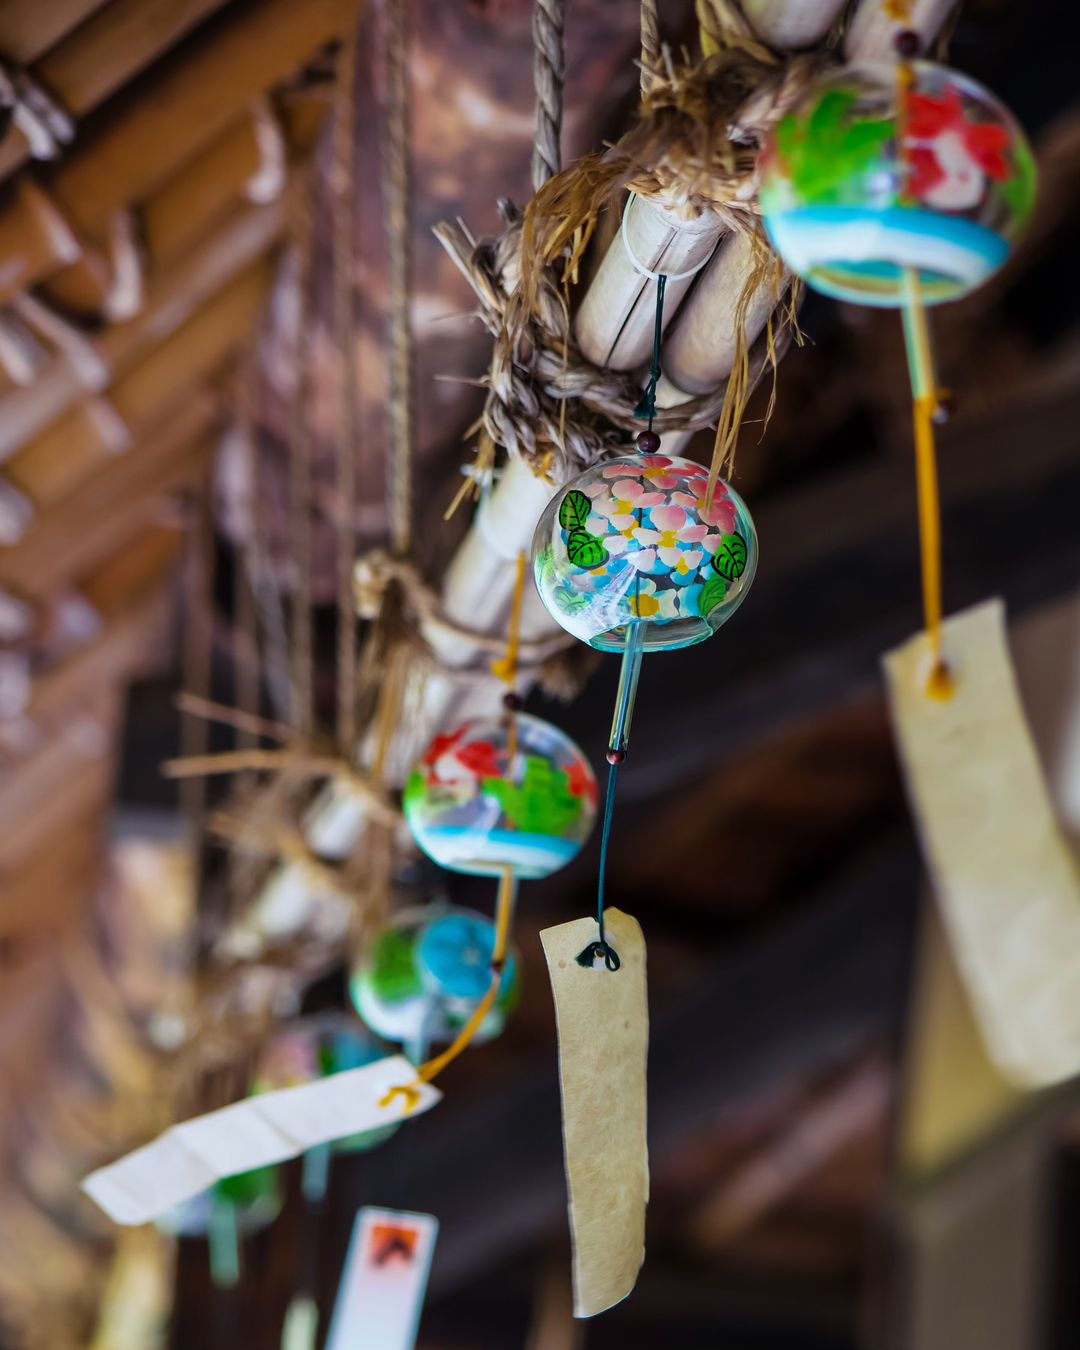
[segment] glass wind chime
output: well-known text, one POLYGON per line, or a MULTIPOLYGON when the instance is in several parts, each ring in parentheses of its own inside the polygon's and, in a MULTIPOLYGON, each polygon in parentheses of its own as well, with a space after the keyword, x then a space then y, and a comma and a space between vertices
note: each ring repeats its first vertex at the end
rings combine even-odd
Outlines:
POLYGON ((417 846, 444 869, 462 874, 497 878, 496 920, 443 902, 401 913, 386 929, 352 976, 353 1002, 368 1026, 382 1037, 401 1044, 418 1067, 418 1081, 429 1082, 471 1043, 498 1035, 519 994, 518 965, 508 941, 518 882, 548 876, 573 859, 589 837, 597 816, 598 786, 590 764, 579 747, 555 726, 523 712, 515 688, 527 559, 520 555, 505 656, 493 668, 508 686, 500 716, 473 720, 435 738, 408 778, 404 794, 404 817, 417 846), (450 1042, 447 1049, 430 1061, 425 1059, 432 1044, 450 1042))
POLYGON ((604 886, 619 767, 627 757, 632 714, 644 654, 693 646, 711 637, 742 603, 756 574, 758 551, 756 530, 746 504, 733 488, 694 461, 661 454, 661 438, 654 429, 666 276, 638 268, 656 283, 656 309, 652 363, 648 383, 635 415, 649 423, 637 437, 637 452, 599 462, 557 492, 538 522, 532 548, 535 583, 546 609, 565 630, 597 650, 623 655, 607 752, 608 766, 597 900, 598 937, 577 956, 583 967, 602 960, 609 971, 619 969, 619 953, 605 940, 604 886))
POLYGON ((901 32, 896 39, 897 65, 841 70, 820 81, 778 125, 764 155, 761 200, 766 230, 785 263, 815 289, 851 303, 901 309, 912 388, 925 616, 933 659, 927 689, 933 697, 949 697, 952 683, 942 654, 940 532, 934 425, 946 416, 932 358, 925 307, 959 298, 979 286, 1006 261, 1031 212, 1035 188, 1034 161, 1025 136, 1006 109, 977 82, 934 63, 917 60, 921 41, 914 32, 901 32))

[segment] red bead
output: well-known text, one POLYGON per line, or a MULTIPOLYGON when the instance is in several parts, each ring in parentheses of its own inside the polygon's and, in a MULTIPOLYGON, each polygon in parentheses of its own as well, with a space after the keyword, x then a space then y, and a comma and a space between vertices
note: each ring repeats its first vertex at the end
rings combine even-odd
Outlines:
POLYGON ((607 751, 606 757, 609 764, 616 765, 623 763, 626 758, 626 753, 625 749, 620 749, 612 748, 607 751))
POLYGON ((503 697, 503 705, 508 711, 515 712, 520 711, 522 704, 522 699, 515 691, 508 691, 503 697))
POLYGON ((661 443, 661 439, 658 433, 650 429, 642 431, 637 437, 637 443, 642 453, 649 454, 654 454, 660 449, 661 443))
POLYGON ((894 46, 900 57, 906 60, 912 60, 920 54, 922 47, 922 42, 919 34, 911 30, 902 30, 894 37, 894 46))

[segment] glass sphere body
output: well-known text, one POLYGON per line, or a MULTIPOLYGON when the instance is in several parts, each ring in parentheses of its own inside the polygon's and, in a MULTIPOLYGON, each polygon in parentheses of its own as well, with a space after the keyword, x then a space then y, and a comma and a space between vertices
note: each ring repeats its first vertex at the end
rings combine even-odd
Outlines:
POLYGON ((404 794, 405 817, 416 842, 439 865, 453 871, 476 875, 502 876, 508 866, 521 879, 539 879, 559 869, 576 855, 594 827, 599 790, 591 768, 581 749, 558 728, 527 713, 495 720, 475 720, 436 738, 410 776, 404 794))
POLYGON ((722 480, 717 480, 711 501, 707 501, 708 472, 694 461, 657 454, 629 456, 597 463, 556 494, 541 517, 532 543, 535 582, 547 610, 569 633, 601 651, 622 651, 631 627, 644 624, 643 651, 688 647, 711 636, 738 608, 750 587, 757 567, 757 536, 750 513, 738 493, 722 480))
POLYGON ((900 307, 916 285, 925 305, 952 300, 976 288, 1003 264, 1030 217, 1035 187, 1034 159, 1022 130, 995 97, 973 80, 934 63, 914 62, 906 85, 896 65, 849 67, 822 79, 777 125, 763 153, 760 199, 767 233, 786 264, 816 289, 840 299, 871 306, 900 307))
MULTIPOLYGON (((400 913, 379 937, 366 957, 354 968, 350 981, 350 996, 362 1020, 377 1035, 426 1055, 426 1045, 454 1040, 489 988, 495 937, 494 925, 483 916, 458 907, 439 906, 400 913)), ((519 996, 518 960, 512 955, 507 959, 494 1005, 479 1029, 478 1042, 499 1035, 519 996)))

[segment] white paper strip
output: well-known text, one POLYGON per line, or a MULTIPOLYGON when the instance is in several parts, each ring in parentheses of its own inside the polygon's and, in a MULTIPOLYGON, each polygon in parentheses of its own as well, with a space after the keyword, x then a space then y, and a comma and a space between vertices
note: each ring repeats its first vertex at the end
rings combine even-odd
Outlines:
POLYGON ((325 1350, 414 1350, 439 1223, 433 1216, 367 1207, 358 1212, 325 1350))
MULTIPOLYGON (((385 1108, 379 1104, 391 1087, 415 1082, 415 1069, 404 1056, 393 1056, 298 1087, 265 1093, 170 1128, 156 1140, 84 1179, 82 1189, 119 1225, 148 1223, 225 1177, 291 1159, 317 1145, 405 1119, 404 1100, 399 1094, 385 1108)), ((424 1113, 441 1100, 441 1092, 427 1084, 420 1086, 420 1101, 407 1116, 424 1113)))
POLYGON ((1022 1087, 1046 1086, 1080 1073, 1080 876, 1053 812, 1047 787, 1020 701, 1006 641, 1003 604, 995 599, 951 618, 944 626, 944 653, 955 679, 953 697, 939 702, 924 694, 930 658, 924 633, 885 657, 892 712, 912 804, 958 967, 965 981, 988 1051, 1001 1071, 1022 1087))

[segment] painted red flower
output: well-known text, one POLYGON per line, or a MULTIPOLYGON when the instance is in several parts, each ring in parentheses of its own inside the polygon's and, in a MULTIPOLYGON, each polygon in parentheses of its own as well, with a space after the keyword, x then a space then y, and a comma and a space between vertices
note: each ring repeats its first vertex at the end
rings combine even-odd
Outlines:
POLYGON ((479 778, 500 777, 503 771, 498 752, 494 744, 486 741, 474 741, 457 750, 457 760, 479 778))
POLYGON ((1010 134, 1004 126, 969 120, 958 90, 949 87, 940 97, 916 93, 909 95, 904 140, 905 156, 909 166, 907 192, 917 200, 943 210, 965 210, 977 205, 983 194, 986 176, 999 182, 1009 178, 1010 167, 1005 155, 1010 145, 1010 134))
POLYGON ((427 751, 423 757, 422 764, 433 767, 443 755, 452 752, 465 735, 465 729, 462 728, 451 734, 437 735, 432 741, 427 751))
POLYGON ((595 778, 585 763, 576 761, 569 764, 566 770, 569 790, 574 797, 585 798, 594 806, 598 803, 598 788, 595 778))

